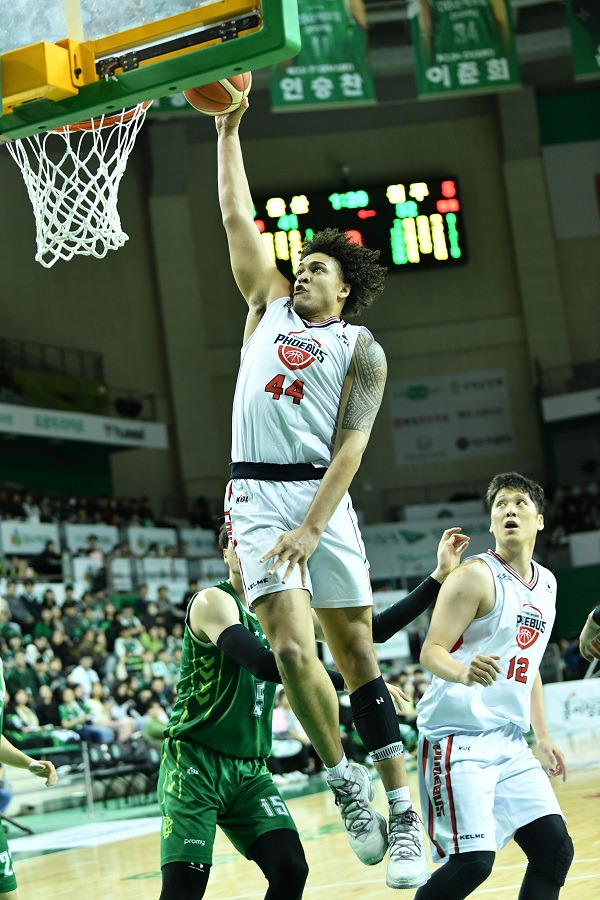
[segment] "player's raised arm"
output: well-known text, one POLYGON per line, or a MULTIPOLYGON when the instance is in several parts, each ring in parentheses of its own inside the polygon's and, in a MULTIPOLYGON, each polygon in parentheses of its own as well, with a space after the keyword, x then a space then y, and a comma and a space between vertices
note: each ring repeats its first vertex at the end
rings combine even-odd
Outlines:
POLYGON ((218 185, 221 210, 228 241, 231 265, 236 282, 252 313, 257 317, 256 326, 268 304, 279 297, 289 295, 291 288, 289 283, 273 264, 268 255, 254 221, 254 209, 244 165, 239 135, 239 124, 249 102, 245 99, 239 109, 228 114, 215 117, 218 139, 218 185))
POLYGON ((453 658, 450 651, 474 619, 491 611, 494 604, 494 588, 493 579, 485 565, 476 560, 464 564, 453 571, 442 585, 420 656, 420 663, 431 672, 444 680, 471 686, 475 684, 491 685, 500 671, 496 656, 476 656, 468 666, 453 658))
POLYGON ((430 576, 408 594, 386 609, 373 616, 372 623, 373 640, 377 643, 383 643, 408 625, 424 612, 436 600, 442 585, 448 576, 460 564, 460 557, 469 544, 471 538, 461 533, 460 527, 453 526, 444 531, 439 543, 437 553, 437 566, 430 576))

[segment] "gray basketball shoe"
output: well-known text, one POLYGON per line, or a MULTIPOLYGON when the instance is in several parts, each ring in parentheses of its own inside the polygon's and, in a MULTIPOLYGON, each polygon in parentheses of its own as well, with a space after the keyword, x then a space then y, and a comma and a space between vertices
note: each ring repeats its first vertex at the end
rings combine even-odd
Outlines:
POLYGON ((350 845, 361 862, 367 865, 375 865, 383 859, 387 849, 387 828, 385 818, 371 807, 370 802, 374 796, 374 787, 369 773, 365 767, 354 762, 350 762, 344 777, 327 777, 327 782, 334 794, 336 804, 340 810, 350 845))
POLYGON ((397 800, 390 803, 389 837, 389 854, 386 878, 387 887, 398 889, 406 889, 418 887, 428 879, 429 871, 421 829, 419 816, 410 801, 397 800))

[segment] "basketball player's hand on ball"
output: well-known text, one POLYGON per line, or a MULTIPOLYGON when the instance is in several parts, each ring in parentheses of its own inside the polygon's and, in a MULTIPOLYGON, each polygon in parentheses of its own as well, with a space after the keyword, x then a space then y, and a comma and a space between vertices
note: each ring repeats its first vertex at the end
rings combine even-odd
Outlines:
POLYGON ((46 786, 52 786, 58 782, 58 776, 54 765, 51 761, 45 760, 39 760, 29 764, 29 770, 36 776, 46 779, 46 786))
POLYGON ((458 681, 468 687, 478 684, 485 686, 490 686, 496 681, 497 675, 502 673, 497 661, 501 658, 495 654, 488 655, 490 656, 477 655, 465 669, 458 681))
POLYGON ((562 780, 566 782, 567 774, 567 765, 564 755, 552 742, 549 737, 543 738, 537 741, 539 748, 543 752, 550 762, 550 766, 547 771, 549 776, 554 777, 562 774, 562 780))
POLYGON ((452 527, 445 530, 439 543, 437 551, 437 568, 430 576, 442 584, 450 573, 460 562, 460 558, 462 554, 468 547, 470 540, 469 536, 462 534, 460 527, 452 527))
POLYGON ((218 133, 236 129, 239 125, 241 119, 249 105, 249 101, 247 97, 245 97, 237 109, 229 113, 215 116, 215 124, 218 133))
POLYGON ((275 557, 275 561, 267 571, 270 576, 286 563, 287 567, 281 583, 285 584, 297 564, 300 568, 301 580, 302 587, 306 587, 307 581, 307 563, 309 558, 315 550, 321 535, 316 536, 307 529, 300 527, 280 535, 274 547, 260 558, 260 563, 275 557))

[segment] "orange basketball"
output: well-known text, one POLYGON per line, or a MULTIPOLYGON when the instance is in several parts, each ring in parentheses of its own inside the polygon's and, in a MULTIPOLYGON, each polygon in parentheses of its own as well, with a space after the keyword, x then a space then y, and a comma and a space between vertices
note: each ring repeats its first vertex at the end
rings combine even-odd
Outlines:
POLYGON ((250 72, 232 76, 204 85, 182 91, 185 97, 192 106, 203 114, 213 116, 225 114, 236 110, 250 91, 252 77, 250 72))

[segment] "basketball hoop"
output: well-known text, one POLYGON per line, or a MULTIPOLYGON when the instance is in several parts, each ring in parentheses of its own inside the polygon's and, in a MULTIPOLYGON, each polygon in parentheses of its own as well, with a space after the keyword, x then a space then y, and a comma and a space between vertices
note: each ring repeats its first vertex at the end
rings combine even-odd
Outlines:
POLYGON ((77 254, 103 258, 109 250, 120 249, 129 238, 122 229, 117 207, 119 185, 127 164, 128 158, 152 101, 146 101, 116 113, 60 127, 54 130, 10 142, 6 146, 21 169, 35 217, 37 250, 35 259, 49 269, 58 259, 68 260, 77 254))

